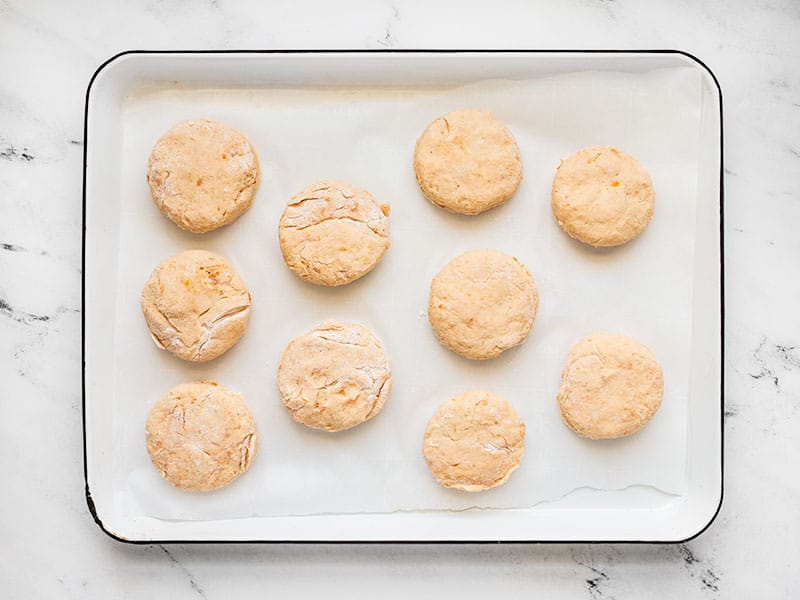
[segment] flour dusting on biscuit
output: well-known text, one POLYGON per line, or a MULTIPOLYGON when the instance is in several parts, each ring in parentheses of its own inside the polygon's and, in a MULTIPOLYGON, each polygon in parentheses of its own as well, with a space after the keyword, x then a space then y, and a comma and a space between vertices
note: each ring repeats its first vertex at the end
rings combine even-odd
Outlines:
POLYGON ((507 127, 491 113, 486 111, 465 109, 451 112, 431 122, 416 142, 413 162, 416 178, 423 195, 434 204, 452 212, 469 215, 476 215, 506 202, 516 191, 522 179, 522 166, 519 149, 513 136, 507 127))
POLYGON ((423 455, 432 473, 439 483, 445 487, 471 492, 477 492, 504 484, 519 465, 524 455, 525 424, 511 404, 501 396, 485 390, 472 390, 456 396, 441 405, 429 421, 424 435, 423 455))
POLYGON ((151 274, 142 291, 141 308, 152 338, 157 346, 184 360, 195 362, 209 361, 221 355, 237 343, 244 333, 250 314, 251 297, 244 283, 231 265, 222 257, 204 250, 189 250, 162 261, 151 274))
POLYGON ((304 280, 318 285, 333 286, 345 285, 362 277, 376 267, 389 247, 388 204, 379 205, 368 191, 341 181, 324 181, 312 185, 294 196, 287 205, 279 222, 279 241, 285 264, 297 275, 304 280))
POLYGON ((204 233, 231 223, 237 219, 252 205, 260 180, 259 161, 254 147, 241 133, 221 123, 206 119, 184 121, 174 126, 157 141, 150 155, 147 167, 147 179, 153 201, 163 213, 182 229, 196 233, 204 233))
POLYGON ((617 438, 631 435, 646 425, 661 405, 664 385, 662 369, 652 352, 643 344, 625 335, 605 333, 597 333, 584 338, 572 346, 567 362, 562 372, 562 383, 557 395, 562 418, 567 425, 580 436, 595 439, 617 438))
POLYGON ((551 198, 551 208, 556 221, 562 229, 572 237, 592 246, 602 247, 617 246, 625 243, 640 235, 650 221, 654 212, 655 194, 650 176, 639 161, 618 149, 607 146, 594 146, 583 149, 561 161, 553 180, 551 198))
POLYGON ((294 420, 309 427, 334 432, 352 428, 376 416, 388 398, 392 382, 388 359, 378 338, 363 326, 353 323, 341 323, 329 320, 289 342, 281 357, 278 372, 278 387, 285 406, 294 420))
POLYGON ((145 433, 146 447, 153 465, 162 477, 177 488, 190 491, 211 491, 228 485, 250 468, 258 452, 259 439, 254 418, 240 395, 209 381, 183 383, 171 389, 152 407, 146 422, 145 433))
POLYGON ((444 346, 467 358, 481 360, 496 357, 509 348, 522 344, 532 328, 538 308, 538 294, 533 279, 525 267, 514 258, 499 251, 486 249, 466 252, 451 261, 436 275, 431 283, 428 310, 428 319, 437 337, 444 346))

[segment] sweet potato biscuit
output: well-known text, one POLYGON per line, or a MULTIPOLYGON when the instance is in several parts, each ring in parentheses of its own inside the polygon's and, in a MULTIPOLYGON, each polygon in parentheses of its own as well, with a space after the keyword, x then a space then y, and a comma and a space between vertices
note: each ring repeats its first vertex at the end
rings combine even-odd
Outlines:
POLYGON ((230 391, 213 382, 203 381, 180 384, 173 388, 153 405, 146 422, 145 437, 147 450, 154 466, 164 479, 178 488, 191 491, 210 491, 228 485, 250 467, 258 451, 258 436, 254 419, 240 395, 230 391))
POLYGON ((436 119, 430 123, 416 142, 413 161, 416 178, 423 195, 435 205, 453 212, 469 215, 476 215, 504 203, 515 193, 522 179, 522 165, 518 146, 513 136, 506 126, 489 112, 477 110, 456 110, 436 119))
POLYGON ((291 341, 282 354, 278 370, 278 385, 281 397, 292 418, 296 421, 310 427, 334 432, 351 428, 372 418, 380 411, 389 395, 391 387, 391 375, 388 361, 380 341, 365 327, 352 323, 340 323, 329 320, 291 341))
POLYGON ((153 200, 162 212, 182 229, 197 233, 204 233, 233 222, 251 206, 260 180, 259 162, 254 147, 242 134, 227 126, 210 119, 184 121, 177 124, 157 141, 151 153, 147 167, 147 179, 153 200))
POLYGON ((538 294, 532 278, 525 267, 514 258, 495 250, 473 250, 465 253, 452 260, 435 276, 431 284, 428 311, 428 319, 437 337, 444 346, 465 357, 480 360, 496 357, 507 349, 523 343, 531 330, 538 307, 538 294))
POLYGON ((565 367, 562 372, 562 382, 557 397, 564 422, 580 436, 595 439, 616 438, 629 435, 641 429, 652 417, 661 405, 663 393, 663 372, 655 357, 647 347, 629 337, 619 334, 599 333, 585 337, 572 347, 565 367))
POLYGON ((152 338, 157 346, 184 360, 196 362, 209 361, 221 355, 237 343, 244 333, 250 314, 251 297, 241 278, 224 258, 204 250, 185 251, 163 261, 157 266, 144 286, 141 297, 141 308, 152 338))
POLYGON ((553 180, 551 200, 551 206, 556 222, 572 237, 588 244, 599 247, 617 246, 626 243, 640 234, 650 221, 654 211, 655 194, 649 174, 635 158, 615 148, 607 146, 594 146, 583 149, 561 161, 553 180))
POLYGON ((524 452, 525 424, 509 402, 497 394, 482 390, 472 390, 453 397, 440 406, 429 422, 424 435, 423 454, 434 477, 445 487, 475 492, 498 486, 506 482, 510 475, 519 465, 524 452))
POLYGON ((310 186, 292 198, 284 211, 279 223, 279 241, 285 264, 303 280, 319 285, 332 286, 344 285, 356 280, 368 273, 379 263, 390 244, 388 234, 388 204, 379 205, 369 192, 340 181, 324 181, 310 186))

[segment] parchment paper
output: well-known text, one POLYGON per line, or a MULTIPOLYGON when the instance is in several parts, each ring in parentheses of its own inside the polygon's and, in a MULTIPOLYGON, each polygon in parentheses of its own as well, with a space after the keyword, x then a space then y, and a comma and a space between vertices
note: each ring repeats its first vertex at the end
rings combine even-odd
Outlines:
POLYGON ((684 492, 696 190, 700 117, 700 78, 691 68, 673 68, 638 74, 587 72, 526 81, 485 81, 454 89, 354 90, 156 90, 126 99, 119 259, 116 289, 114 418, 113 477, 116 503, 123 514, 182 520, 405 510, 526 507, 558 499, 581 487, 607 490, 646 485, 676 496, 684 492), (152 204, 145 179, 146 160, 156 139, 177 121, 207 116, 238 128, 256 145, 262 163, 262 182, 253 208, 231 226, 202 236, 181 232, 152 204), (387 350, 393 373, 393 391, 382 412, 374 420, 347 432, 327 435, 293 423, 282 406, 275 383, 279 354, 291 339, 327 318, 361 322, 378 335, 387 350), (144 423, 151 405, 173 385, 195 379, 212 379, 242 394, 256 417, 261 439, 260 453, 249 472, 226 489, 206 494, 182 493, 163 481, 151 465, 144 446, 144 423), (425 315, 430 280, 443 265, 461 252, 477 248, 495 248, 518 257, 531 271, 540 293, 540 310, 528 342, 494 360, 473 363, 439 346, 425 315), (153 346, 139 308, 140 289, 158 261, 189 248, 206 248, 229 258, 252 292, 253 310, 247 333, 237 346, 217 360, 197 366, 181 361, 153 346), (343 288, 323 289, 302 282, 283 265, 277 239, 278 220, 289 197, 315 180, 339 178, 370 190, 379 202, 389 202, 391 247, 377 269, 361 280, 343 288), (412 153, 416 138, 433 118, 462 106, 489 109, 510 127, 522 151, 524 180, 515 196, 504 206, 477 217, 456 216, 434 207, 420 195, 412 170, 412 153), (597 330, 625 333, 649 345, 664 367, 665 391, 663 406, 644 430, 626 439, 593 442, 579 438, 561 422, 555 397, 570 344, 597 330), (616 249, 594 250, 571 240, 554 222, 548 201, 552 177, 560 159, 593 143, 618 146, 638 158, 651 173, 657 195, 655 217, 639 239, 616 249), (505 486, 476 495, 445 489, 433 480, 421 455, 422 432, 437 406, 451 396, 471 388, 488 388, 508 398, 527 423, 525 458, 505 486))

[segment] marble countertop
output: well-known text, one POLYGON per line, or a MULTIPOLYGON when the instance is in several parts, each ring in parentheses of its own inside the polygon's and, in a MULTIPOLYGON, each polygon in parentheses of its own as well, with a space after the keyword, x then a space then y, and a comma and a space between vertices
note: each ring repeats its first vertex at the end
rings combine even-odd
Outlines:
POLYGON ((553 598, 714 597, 788 598, 794 596, 800 580, 800 484, 794 475, 800 455, 800 321, 797 317, 800 203, 796 189, 800 174, 800 4, 792 0, 678 2, 613 0, 535 3, 507 0, 445 4, 441 2, 263 2, 259 1, 39 2, 0 0, 0 344, 4 415, 0 422, 0 453, 4 474, 0 528, 0 595, 5 598, 224 597, 254 594, 360 596, 377 589, 383 598, 459 591, 459 596, 507 595, 553 598), (693 53, 707 63, 720 79, 725 101, 726 209, 725 501, 717 520, 700 538, 677 545, 336 546, 126 546, 107 538, 92 521, 83 496, 80 357, 81 177, 84 90, 93 71, 107 58, 125 49, 322 48, 412 48, 416 47, 573 48, 677 48, 693 53))

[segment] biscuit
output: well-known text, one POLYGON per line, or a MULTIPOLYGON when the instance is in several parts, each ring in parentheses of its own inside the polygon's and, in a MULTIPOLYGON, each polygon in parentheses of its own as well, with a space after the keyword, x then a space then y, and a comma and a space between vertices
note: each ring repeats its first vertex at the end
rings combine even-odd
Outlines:
POLYGON ((500 396, 484 390, 472 390, 453 397, 440 406, 428 423, 424 436, 423 454, 433 475, 442 486, 470 492, 475 492, 498 486, 506 482, 510 475, 519 465, 524 452, 525 424, 510 403, 500 396))
POLYGON ((294 420, 309 427, 334 432, 351 428, 372 418, 380 411, 389 395, 391 387, 391 376, 388 361, 380 341, 365 327, 351 323, 340 323, 329 320, 291 341, 282 354, 278 370, 278 386, 282 400, 294 420))
POLYGON ((390 244, 388 236, 388 205, 378 205, 370 193, 342 181, 324 181, 310 186, 292 198, 284 211, 279 223, 279 241, 285 264, 296 274, 304 280, 317 285, 336 286, 347 284, 365 275, 379 263, 390 244))
POLYGON ((180 489, 192 491, 210 491, 228 485, 250 467, 258 452, 258 436, 254 419, 240 395, 223 388, 213 381, 182 383, 168 391, 152 408, 146 421, 145 436, 147 451, 155 468, 165 480, 180 489))
POLYGON ((650 221, 654 211, 655 194, 649 174, 635 158, 615 148, 607 146, 595 146, 583 149, 561 161, 553 180, 551 200, 551 207, 556 221, 562 229, 574 238, 596 247, 606 247, 624 244, 639 235, 650 221))
POLYGON ((514 258, 496 250, 473 250, 465 253, 452 260, 435 276, 431 284, 428 311, 428 319, 437 337, 444 346, 467 358, 479 360, 496 357, 507 349, 523 343, 531 330, 538 307, 538 296, 535 284, 527 269, 514 258))
POLYGON ((562 418, 569 427, 581 436, 592 439, 618 438, 632 434, 642 428, 658 410, 663 397, 663 375, 661 367, 652 353, 646 346, 626 336, 618 334, 598 333, 586 337, 572 346, 567 363, 562 372, 562 383, 557 395, 562 418))
POLYGON ((178 254, 161 262, 153 272, 144 286, 141 297, 141 307, 152 338, 157 346, 184 360, 196 362, 209 361, 224 353, 243 336, 250 313, 251 297, 241 278, 224 258, 203 250, 190 250, 178 254))
POLYGON ((504 203, 515 193, 522 179, 522 165, 518 146, 513 136, 506 126, 489 112, 476 110, 456 110, 434 120, 424 131, 416 143, 413 163, 417 181, 423 195, 435 205, 453 212, 468 215, 476 215, 504 203))
POLYGON ((242 134, 223 124, 205 119, 185 121, 174 126, 156 142, 148 161, 147 178, 153 201, 163 213, 182 229, 197 233, 204 233, 233 222, 251 206, 260 180, 259 162, 254 148, 242 134))

